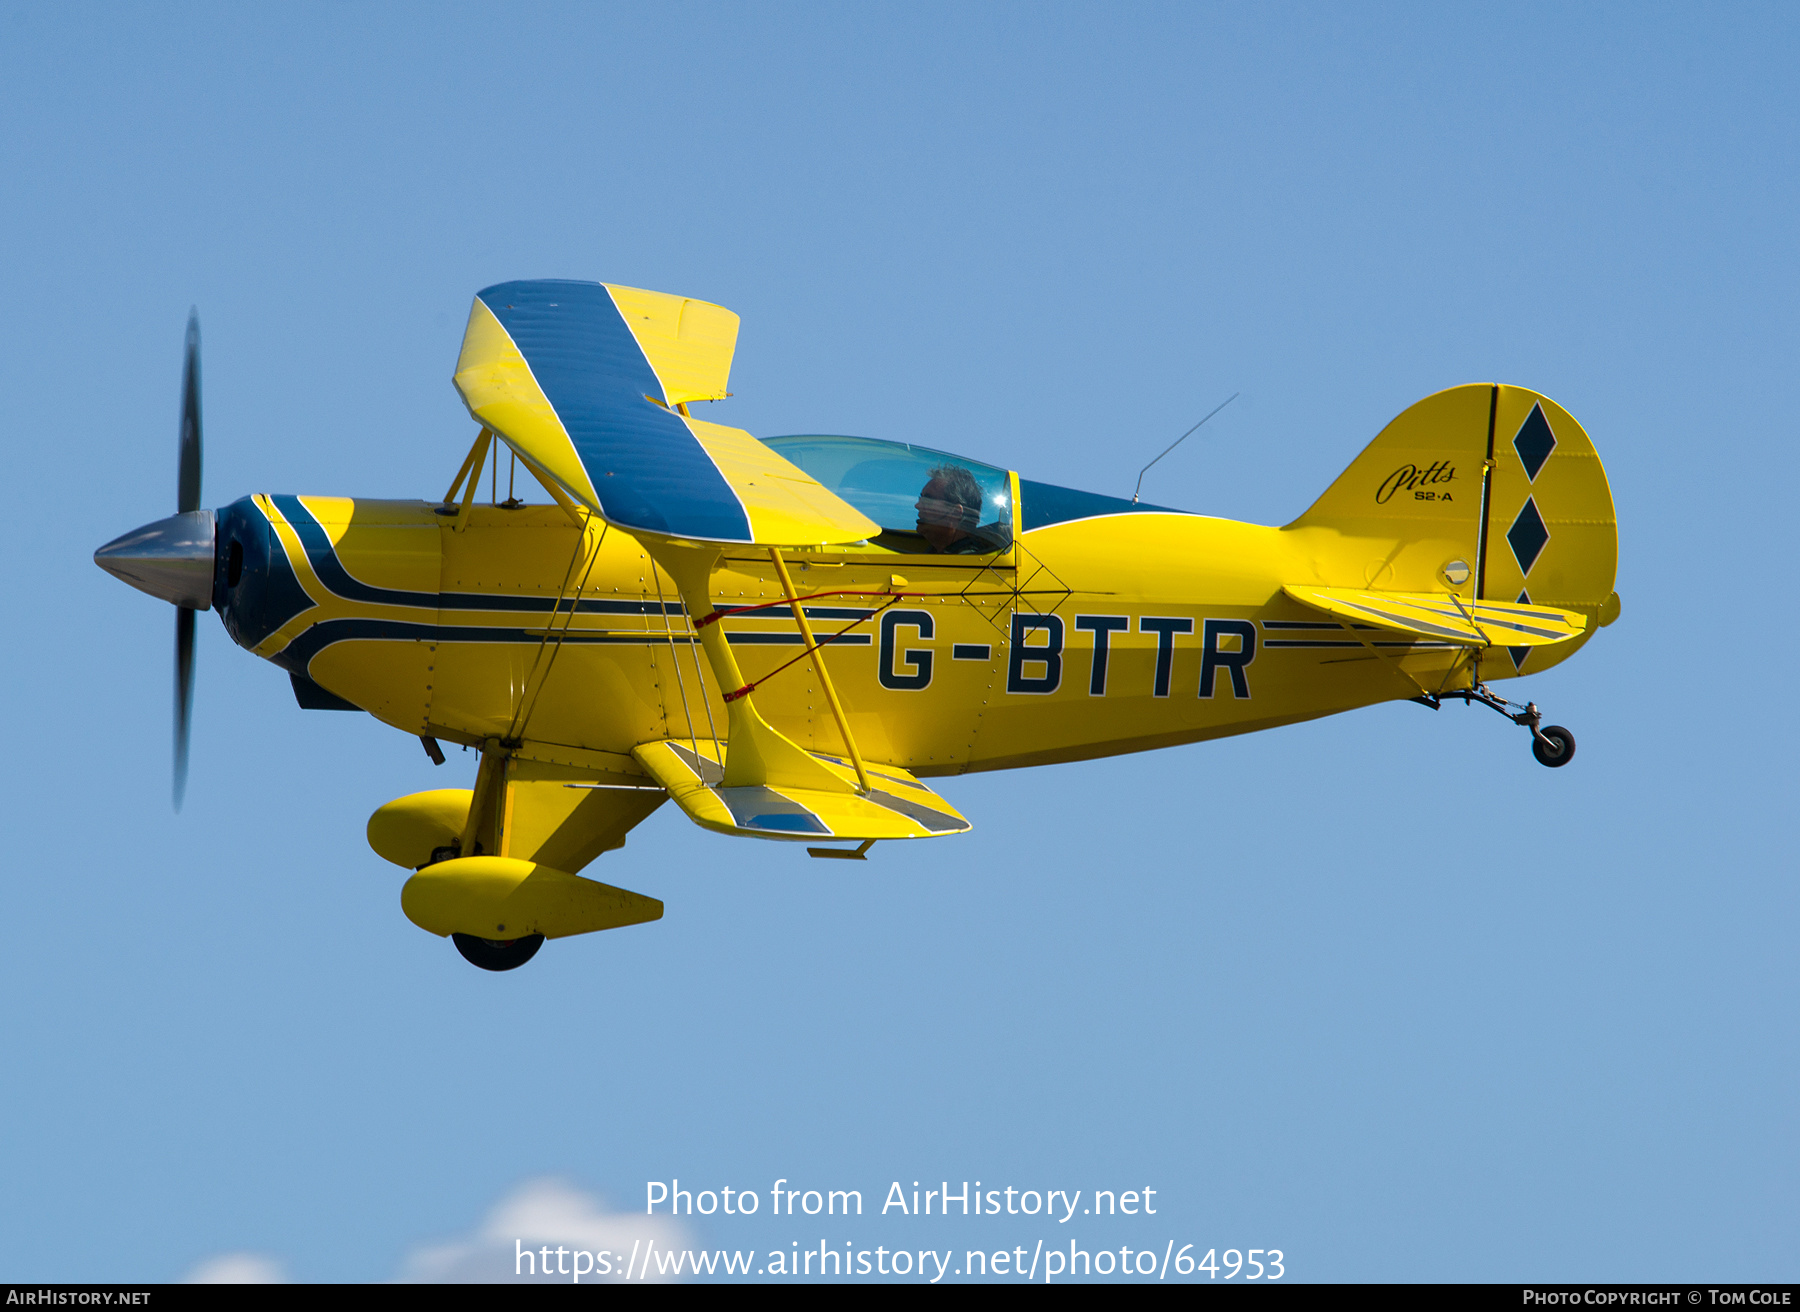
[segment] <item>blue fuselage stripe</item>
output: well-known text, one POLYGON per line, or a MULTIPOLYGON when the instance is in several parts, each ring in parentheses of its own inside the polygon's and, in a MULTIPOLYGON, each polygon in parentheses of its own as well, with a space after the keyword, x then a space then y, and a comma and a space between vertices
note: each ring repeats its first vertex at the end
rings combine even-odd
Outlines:
MULTIPOLYGON (((546 630, 496 626, 436 624, 366 618, 344 618, 321 621, 308 627, 269 659, 292 672, 306 677, 311 660, 329 646, 346 641, 407 641, 437 643, 462 643, 543 644, 547 638, 546 630)), ((579 629, 559 630, 549 639, 556 644, 635 646, 675 644, 692 645, 696 640, 692 634, 653 632, 596 632, 579 629)), ((733 632, 726 635, 732 645, 801 645, 800 636, 733 632)), ((840 638, 822 640, 821 645, 872 645, 871 635, 847 635, 840 638)))
MULTIPOLYGON (((305 674, 310 661, 325 648, 343 641, 370 640, 451 643, 469 642, 542 644, 546 638, 546 631, 504 627, 440 625, 376 619, 346 618, 322 621, 306 629, 270 660, 294 672, 305 674)), ((621 645, 665 644, 672 636, 661 633, 592 633, 577 629, 557 634, 554 641, 576 645, 608 644, 621 645)), ((675 634, 673 640, 680 643, 693 643, 692 636, 675 634)))
MULTIPOLYGON (((345 569, 323 527, 295 495, 275 495, 270 498, 300 539, 314 573, 331 592, 345 601, 448 611, 494 611, 568 614, 570 600, 544 596, 418 592, 380 587, 358 580, 345 569)), ((574 608, 580 614, 683 615, 680 602, 625 601, 608 599, 581 599, 574 608)))

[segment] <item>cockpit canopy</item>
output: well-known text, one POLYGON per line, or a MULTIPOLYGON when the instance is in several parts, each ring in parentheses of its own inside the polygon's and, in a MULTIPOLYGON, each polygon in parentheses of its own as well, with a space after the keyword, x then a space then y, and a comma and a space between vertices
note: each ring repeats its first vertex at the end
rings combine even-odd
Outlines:
POLYGON ((1010 548, 1014 521, 1008 471, 930 448, 869 438, 821 435, 798 435, 765 439, 766 444, 883 527, 882 544, 906 551, 948 550, 962 554, 993 554, 1010 548), (934 512, 962 513, 962 537, 950 548, 926 546, 920 530, 934 512))
MULTIPOLYGON (((877 523, 885 530, 876 543, 902 553, 942 550, 927 543, 920 531, 928 486, 942 480, 958 487, 964 500, 980 500, 966 538, 946 550, 968 554, 1004 552, 1011 546, 1014 518, 1008 471, 933 448, 864 437, 827 435, 793 435, 762 439, 766 444, 877 523), (966 471, 973 488, 956 471, 966 471)), ((1132 513, 1187 513, 1125 499, 1021 479, 1017 523, 1022 532, 1076 520, 1132 513)))

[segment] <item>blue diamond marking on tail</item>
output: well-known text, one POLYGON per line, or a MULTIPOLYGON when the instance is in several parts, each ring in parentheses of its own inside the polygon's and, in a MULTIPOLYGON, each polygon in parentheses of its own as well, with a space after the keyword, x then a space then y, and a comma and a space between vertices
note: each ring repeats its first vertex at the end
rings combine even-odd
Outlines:
POLYGON ((1523 465, 1529 481, 1533 482, 1558 443, 1540 404, 1535 404, 1513 440, 1513 445, 1523 465))
MULTIPOLYGON (((1517 672, 1521 672, 1523 665, 1531 650, 1529 647, 1521 647, 1515 646, 1507 649, 1517 672)), ((1517 605, 1530 605, 1531 601, 1527 590, 1522 589, 1517 599, 1517 605)))
POLYGON ((1533 499, 1529 498, 1505 536, 1524 576, 1528 574, 1551 536, 1533 499))

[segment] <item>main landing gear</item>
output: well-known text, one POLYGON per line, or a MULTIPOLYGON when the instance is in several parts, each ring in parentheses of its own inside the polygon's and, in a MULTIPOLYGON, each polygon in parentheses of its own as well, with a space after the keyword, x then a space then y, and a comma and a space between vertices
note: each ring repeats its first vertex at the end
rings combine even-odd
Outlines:
MULTIPOLYGON (((533 934, 510 940, 490 939, 455 931, 450 935, 458 952, 470 963, 486 971, 501 972, 515 969, 531 961, 545 940, 543 934, 533 934)), ((456 845, 434 847, 426 867, 457 858, 461 853, 456 845)), ((478 843, 475 848, 478 855, 481 849, 478 843)))
POLYGON ((481 969, 498 972, 515 969, 532 959, 545 940, 543 934, 534 934, 511 940, 490 940, 458 932, 451 935, 456 948, 467 961, 481 969))
POLYGON ((1519 725, 1529 727, 1532 734, 1532 754, 1539 763, 1547 767, 1556 768, 1567 764, 1574 757, 1576 746, 1574 735, 1567 728, 1556 725, 1542 726, 1542 715, 1535 703, 1525 703, 1522 709, 1516 709, 1519 705, 1492 693, 1485 684, 1477 684, 1474 688, 1425 695, 1411 699, 1434 710, 1440 709, 1444 700, 1457 699, 1486 706, 1519 725))

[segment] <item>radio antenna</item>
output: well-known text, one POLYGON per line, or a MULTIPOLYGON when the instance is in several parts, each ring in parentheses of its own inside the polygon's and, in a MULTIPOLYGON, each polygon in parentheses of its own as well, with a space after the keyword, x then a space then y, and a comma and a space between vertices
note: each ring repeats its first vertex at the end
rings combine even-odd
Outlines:
POLYGON ((1144 467, 1140 472, 1132 499, 1133 504, 1138 503, 1144 474, 1157 463, 1196 431, 1215 415, 1242 394, 1235 392, 1217 406, 1144 467))

